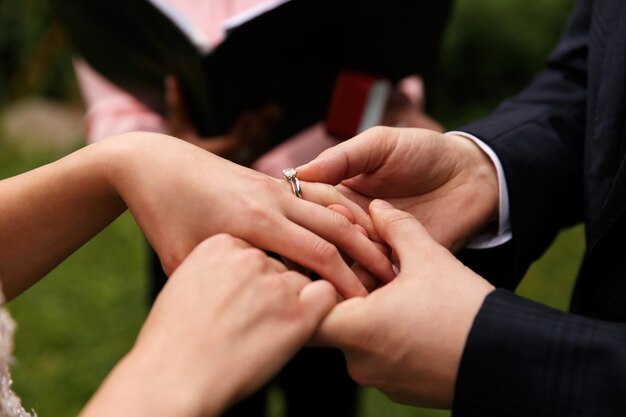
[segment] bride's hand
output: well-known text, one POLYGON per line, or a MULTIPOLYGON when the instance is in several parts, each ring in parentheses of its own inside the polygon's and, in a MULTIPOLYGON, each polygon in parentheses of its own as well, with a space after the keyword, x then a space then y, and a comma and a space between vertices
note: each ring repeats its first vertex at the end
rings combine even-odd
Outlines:
POLYGON ((200 243, 176 270, 157 298, 133 348, 113 371, 83 412, 82 417, 117 415, 150 416, 158 415, 195 416, 217 416, 229 405, 255 391, 274 375, 301 346, 307 342, 336 301, 335 292, 328 282, 320 281, 312 282, 238 238, 221 234, 200 243))
POLYGON ((266 176, 213 155, 182 141, 167 136, 147 133, 133 133, 110 139, 108 144, 110 181, 122 197, 161 259, 166 273, 171 273, 199 242, 210 236, 220 233, 227 233, 245 240, 256 247, 274 252, 316 272, 334 285, 339 293, 345 297, 366 295, 366 290, 343 260, 339 249, 383 281, 389 281, 394 277, 389 260, 350 221, 340 214, 324 207, 334 203, 342 204, 351 210, 356 222, 372 231, 370 220, 364 211, 327 185, 302 183, 304 200, 294 196, 287 181, 266 176))

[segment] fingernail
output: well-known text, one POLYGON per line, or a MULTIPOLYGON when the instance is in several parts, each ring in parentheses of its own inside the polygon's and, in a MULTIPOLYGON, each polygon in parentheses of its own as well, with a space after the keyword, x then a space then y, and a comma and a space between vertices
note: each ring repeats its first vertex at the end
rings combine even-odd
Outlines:
POLYGON ((375 200, 371 203, 370 207, 372 208, 379 209, 386 209, 393 208, 393 206, 391 204, 386 201, 382 200, 375 200))

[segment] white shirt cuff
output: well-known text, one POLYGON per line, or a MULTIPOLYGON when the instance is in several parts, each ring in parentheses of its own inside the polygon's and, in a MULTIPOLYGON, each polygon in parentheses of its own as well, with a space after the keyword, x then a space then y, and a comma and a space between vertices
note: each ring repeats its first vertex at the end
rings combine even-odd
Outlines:
POLYGON ((444 134, 449 135, 455 135, 462 136, 471 140, 484 152, 488 155, 496 168, 499 185, 499 219, 497 232, 489 231, 482 232, 477 236, 466 246, 471 249, 486 249, 499 246, 507 242, 512 239, 512 234, 510 220, 509 201, 508 192, 505 175, 500 160, 492 149, 486 144, 476 137, 468 133, 459 131, 451 131, 444 134))

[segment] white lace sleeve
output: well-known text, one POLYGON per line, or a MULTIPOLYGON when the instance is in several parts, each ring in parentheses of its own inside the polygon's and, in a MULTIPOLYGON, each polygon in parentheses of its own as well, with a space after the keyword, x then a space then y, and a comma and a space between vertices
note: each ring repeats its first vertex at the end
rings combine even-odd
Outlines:
POLYGON ((12 350, 13 352, 13 338, 15 330, 15 323, 7 310, 3 307, 1 307, 4 303, 4 297, 0 288, 0 417, 34 417, 37 415, 25 411, 21 404, 21 400, 15 394, 11 389, 12 381, 10 373, 10 367, 13 361, 12 350))

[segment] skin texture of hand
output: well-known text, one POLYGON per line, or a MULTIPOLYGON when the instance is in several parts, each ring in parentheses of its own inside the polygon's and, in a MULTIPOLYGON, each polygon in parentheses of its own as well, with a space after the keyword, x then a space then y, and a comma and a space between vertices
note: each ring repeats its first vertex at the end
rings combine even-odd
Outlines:
POLYGON ((376 200, 371 205, 370 212, 379 235, 393 250, 399 261, 400 272, 395 280, 376 290, 365 298, 354 298, 338 304, 327 317, 318 330, 316 342, 342 349, 346 357, 350 375, 359 383, 376 387, 394 401, 406 404, 443 408, 449 408, 452 402, 456 377, 463 349, 473 321, 485 297, 493 288, 490 284, 458 261, 448 250, 436 243, 414 217, 407 213, 393 208, 384 201, 376 200))
POLYGON ((397 207, 414 215, 437 241, 453 251, 460 250, 479 232, 488 226, 498 216, 499 193, 496 169, 490 159, 469 139, 422 129, 376 127, 321 153, 315 160, 298 168, 299 178, 308 181, 341 184, 339 188, 344 194, 365 208, 373 199, 384 198, 397 207))
POLYGON ((275 252, 318 273, 332 282, 344 297, 365 295, 365 289, 344 261, 337 247, 386 281, 393 279, 393 272, 387 258, 345 216, 324 207, 335 203, 347 206, 357 222, 372 228, 368 214, 328 185, 303 183, 304 196, 308 201, 296 198, 285 180, 271 178, 213 155, 183 141, 162 135, 149 133, 131 133, 108 139, 86 147, 60 160, 26 173, 0 182, 0 235, 4 244, 0 256, 0 276, 7 299, 13 298, 41 278, 123 212, 128 207, 161 258, 166 272, 171 273, 198 243, 212 235, 227 232, 248 241, 258 247, 275 252))
POLYGON ((281 117, 281 112, 278 106, 268 105, 256 111, 245 112, 236 120, 229 132, 223 135, 214 137, 203 137, 199 136, 188 114, 177 79, 173 76, 168 76, 165 81, 165 100, 167 108, 167 125, 169 134, 182 139, 214 154, 247 166, 267 149, 267 144, 272 129, 281 117))
POLYGON ((365 289, 342 259, 338 248, 387 283, 394 275, 389 262, 376 246, 342 215, 325 207, 335 203, 348 205, 358 223, 367 223, 368 215, 331 187, 323 184, 302 184, 304 200, 294 196, 286 180, 272 178, 205 152, 194 146, 159 134, 140 137, 134 136, 125 140, 129 147, 144 149, 141 156, 129 150, 123 140, 116 141, 117 149, 111 149, 114 167, 108 168, 114 188, 118 190, 150 242, 160 256, 166 273, 170 273, 200 241, 214 234, 227 233, 245 240, 254 246, 277 253, 298 264, 315 271, 333 284, 341 295, 348 297, 367 294, 365 289))
POLYGON ((111 416, 216 416, 233 402, 253 392, 274 375, 299 348, 309 340, 323 318, 335 304, 335 291, 326 281, 312 282, 298 273, 286 270, 285 266, 241 240, 227 235, 217 235, 199 244, 175 272, 158 297, 133 349, 111 374, 83 412, 82 417, 111 416))

